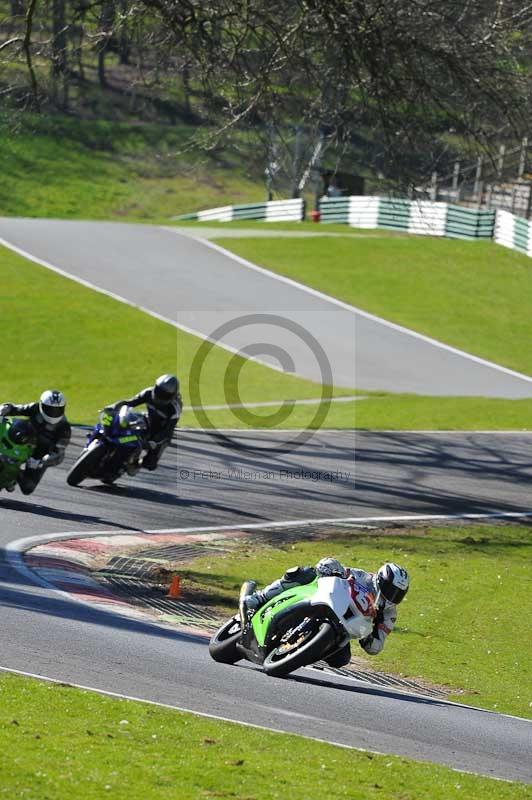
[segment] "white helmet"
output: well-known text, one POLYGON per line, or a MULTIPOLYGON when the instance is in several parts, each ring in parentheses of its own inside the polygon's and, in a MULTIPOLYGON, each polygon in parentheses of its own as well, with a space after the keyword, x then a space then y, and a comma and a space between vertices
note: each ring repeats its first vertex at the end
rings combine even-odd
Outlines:
POLYGON ((394 563, 385 563, 379 570, 374 579, 377 589, 387 601, 396 604, 400 603, 404 599, 409 587, 409 577, 407 571, 394 563))
POLYGON ((63 393, 57 390, 46 390, 41 395, 39 401, 39 409, 40 413, 46 422, 53 425, 58 423, 63 419, 66 403, 63 393))

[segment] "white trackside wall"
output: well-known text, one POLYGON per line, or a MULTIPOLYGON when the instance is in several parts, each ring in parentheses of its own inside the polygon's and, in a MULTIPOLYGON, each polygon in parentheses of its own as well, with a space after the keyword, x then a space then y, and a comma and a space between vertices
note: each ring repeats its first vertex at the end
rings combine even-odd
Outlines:
POLYGON ((264 220, 269 222, 278 221, 302 221, 304 214, 303 199, 301 198, 282 201, 270 201, 265 204, 265 215, 264 220))
MULTIPOLYGON (((532 222, 504 210, 491 211, 426 200, 411 200, 404 198, 365 196, 333 197, 323 197, 320 201, 320 224, 337 223, 367 229, 382 228, 419 235, 441 236, 471 240, 489 240, 532 257, 532 222)), ((219 207, 179 216, 173 219, 208 221, 258 220, 268 222, 303 221, 305 214, 305 204, 302 198, 219 207)))
POLYGON ((445 236, 447 215, 447 203, 440 202, 420 201, 413 201, 410 208, 410 215, 408 223, 408 233, 421 234, 436 236, 445 236))
POLYGON ((347 212, 347 221, 350 226, 370 229, 377 228, 379 204, 379 198, 373 197, 362 197, 350 197, 347 212))
POLYGON ((197 221, 220 221, 224 222, 233 220, 233 206, 226 206, 197 212, 197 221))

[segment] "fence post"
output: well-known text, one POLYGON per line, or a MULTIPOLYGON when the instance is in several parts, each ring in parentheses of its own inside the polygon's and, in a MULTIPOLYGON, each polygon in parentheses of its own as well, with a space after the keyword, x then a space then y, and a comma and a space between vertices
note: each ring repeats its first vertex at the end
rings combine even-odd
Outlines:
POLYGON ((521 146, 519 163, 518 172, 518 180, 521 180, 525 171, 527 159, 528 137, 524 136, 521 142, 521 146))
POLYGON ((433 171, 431 177, 431 182, 429 196, 431 201, 436 201, 438 193, 438 175, 436 171, 433 171))
POLYGON ((459 200, 459 187, 460 165, 460 161, 455 161, 453 169, 452 186, 452 190, 455 200, 459 200))
POLYGON ((479 189, 481 182, 484 156, 480 155, 477 160, 477 165, 476 169, 474 185, 473 190, 473 198, 477 198, 478 202, 479 189))
POLYGON ((497 178, 500 179, 502 175, 504 164, 505 154, 506 148, 504 144, 501 144, 499 148, 499 153, 497 163, 497 178))

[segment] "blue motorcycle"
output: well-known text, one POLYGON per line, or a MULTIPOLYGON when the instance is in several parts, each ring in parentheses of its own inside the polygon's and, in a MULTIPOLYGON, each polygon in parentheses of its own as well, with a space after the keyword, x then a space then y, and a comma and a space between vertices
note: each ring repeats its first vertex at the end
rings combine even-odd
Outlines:
POLYGON ((144 415, 135 412, 126 405, 122 405, 118 411, 112 407, 106 407, 100 413, 97 423, 87 437, 87 441, 82 452, 68 474, 67 483, 71 486, 78 486, 84 479, 91 478, 100 480, 104 483, 111 484, 125 473, 135 475, 139 468, 139 462, 146 440, 148 425, 144 415))

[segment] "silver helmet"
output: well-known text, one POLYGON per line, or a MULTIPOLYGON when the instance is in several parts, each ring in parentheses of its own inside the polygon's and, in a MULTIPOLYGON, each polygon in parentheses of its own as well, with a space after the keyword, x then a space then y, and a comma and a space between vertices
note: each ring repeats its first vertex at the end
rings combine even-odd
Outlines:
POLYGON ((41 395, 39 401, 39 409, 40 413, 46 422, 53 425, 58 423, 63 419, 65 410, 66 401, 63 393, 57 390, 46 390, 41 395))
POLYGON ((172 402, 177 397, 180 386, 178 378, 174 375, 170 374, 165 374, 158 377, 155 383, 153 394, 156 400, 162 403, 172 402))

